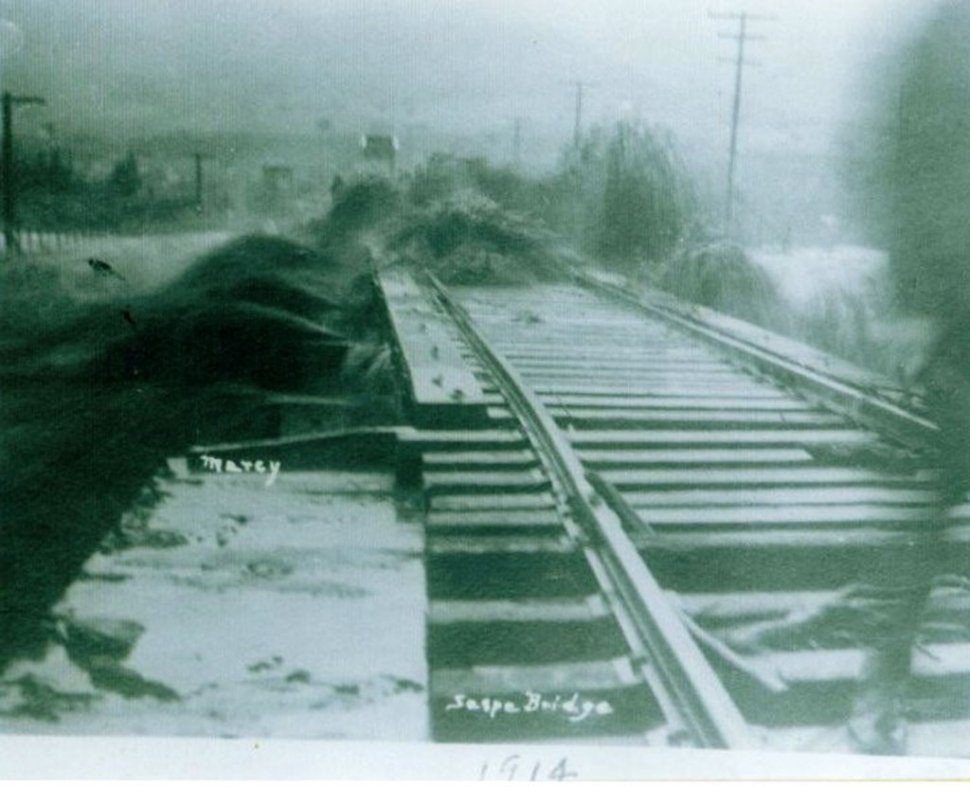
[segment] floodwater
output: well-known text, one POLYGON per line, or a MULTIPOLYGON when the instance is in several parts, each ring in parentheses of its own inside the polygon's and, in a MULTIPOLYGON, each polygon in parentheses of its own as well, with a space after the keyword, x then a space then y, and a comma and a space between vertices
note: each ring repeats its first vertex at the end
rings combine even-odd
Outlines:
POLYGON ((382 473, 280 473, 268 487, 266 475, 189 474, 178 460, 174 477, 158 481, 159 502, 149 510, 133 511, 122 528, 123 538, 109 537, 54 609, 62 642, 52 641, 41 659, 15 661, 0 679, 0 731, 39 734, 183 735, 221 737, 383 740, 427 739, 423 540, 419 524, 398 521, 390 494, 393 478, 382 473))

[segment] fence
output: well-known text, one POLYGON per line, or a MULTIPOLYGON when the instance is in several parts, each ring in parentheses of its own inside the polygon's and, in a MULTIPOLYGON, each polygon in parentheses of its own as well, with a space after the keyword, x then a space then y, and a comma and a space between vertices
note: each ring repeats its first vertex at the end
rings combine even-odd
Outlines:
POLYGON ((16 230, 15 235, 18 249, 8 250, 5 238, 0 232, 0 254, 7 257, 10 252, 26 254, 32 254, 67 250, 87 244, 94 240, 107 237, 111 234, 103 231, 79 230, 46 231, 24 230, 16 230))

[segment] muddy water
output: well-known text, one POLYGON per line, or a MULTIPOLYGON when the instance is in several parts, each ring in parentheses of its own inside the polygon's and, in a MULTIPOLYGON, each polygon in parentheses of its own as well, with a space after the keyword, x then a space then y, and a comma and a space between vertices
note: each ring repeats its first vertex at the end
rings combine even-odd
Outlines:
POLYGON ((380 473, 279 474, 270 487, 260 475, 190 474, 176 461, 177 474, 158 483, 159 503, 129 515, 121 538, 112 535, 56 607, 59 630, 41 658, 12 663, 0 680, 0 731, 10 733, 177 735, 392 740, 413 740, 427 737, 424 637, 425 595, 420 527, 398 521, 390 495, 391 477, 380 473))
POLYGON ((351 349, 360 356, 362 344, 379 342, 370 290, 354 290, 362 274, 299 244, 282 238, 248 237, 237 240, 191 263, 183 273, 160 287, 126 290, 132 272, 118 265, 117 276, 96 276, 82 260, 91 293, 74 286, 67 275, 27 263, 5 271, 0 296, 0 391, 0 478, 0 666, 44 642, 44 615, 164 459, 194 444, 275 436, 280 428, 266 399, 273 394, 313 394, 343 401, 369 395, 371 378, 366 361, 347 371, 343 363, 351 349))
POLYGON ((144 238, 128 244, 117 241, 47 259, 29 257, 4 270, 0 292, 0 477, 0 731, 395 738, 424 736, 424 594, 418 535, 396 523, 386 487, 334 486, 333 476, 298 477, 276 467, 271 485, 260 475, 167 478, 143 489, 168 456, 180 456, 189 446, 278 436, 282 428, 272 396, 316 396, 314 429, 363 414, 368 423, 389 416, 372 402, 376 392, 394 393, 389 374, 379 362, 382 340, 376 300, 368 282, 370 257, 358 252, 349 230, 334 241, 326 227, 310 246, 280 237, 247 236, 195 257, 223 239, 216 235, 177 239, 175 244, 144 238))

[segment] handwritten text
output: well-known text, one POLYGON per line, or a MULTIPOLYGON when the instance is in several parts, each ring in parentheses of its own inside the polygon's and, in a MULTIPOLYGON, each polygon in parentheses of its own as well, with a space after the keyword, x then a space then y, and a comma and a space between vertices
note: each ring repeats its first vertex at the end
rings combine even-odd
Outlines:
POLYGON ((484 781, 500 780, 505 781, 568 781, 578 778, 578 772, 571 770, 567 757, 562 757, 550 768, 548 763, 541 760, 528 760, 517 754, 513 754, 496 763, 487 761, 482 765, 479 775, 479 780, 484 781))
POLYGON ((277 461, 264 462, 260 460, 234 460, 224 459, 204 454, 199 457, 205 469, 217 473, 245 473, 268 474, 269 478, 266 483, 267 488, 273 485, 281 469, 281 462, 277 461))
POLYGON ((476 698, 461 694, 454 695, 453 700, 445 707, 446 711, 465 711, 481 713, 493 719, 500 715, 512 715, 522 713, 550 713, 564 715, 571 723, 579 723, 591 717, 609 715, 615 711, 608 701, 594 701, 580 698, 579 694, 575 693, 564 700, 560 694, 551 698, 538 692, 526 691, 520 701, 482 697, 476 698))

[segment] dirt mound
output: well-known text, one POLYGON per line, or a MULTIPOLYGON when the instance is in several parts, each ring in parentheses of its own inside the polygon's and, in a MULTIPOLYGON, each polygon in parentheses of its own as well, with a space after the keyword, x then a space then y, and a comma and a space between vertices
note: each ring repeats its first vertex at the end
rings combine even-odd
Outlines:
POLYGON ((546 249, 539 231, 517 215, 501 208, 497 203, 475 192, 463 191, 433 202, 425 208, 409 213, 390 239, 389 249, 421 262, 446 283, 461 284, 516 284, 553 278, 557 275, 555 261, 546 249))

